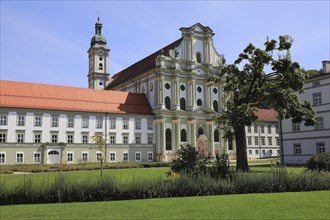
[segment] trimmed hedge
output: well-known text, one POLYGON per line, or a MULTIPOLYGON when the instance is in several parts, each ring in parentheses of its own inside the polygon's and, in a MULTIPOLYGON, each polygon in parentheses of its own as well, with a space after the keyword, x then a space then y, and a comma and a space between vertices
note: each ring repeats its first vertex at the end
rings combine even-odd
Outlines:
MULTIPOLYGON (((0 167, 0 174, 11 174, 14 172, 30 172, 34 173, 39 172, 48 172, 52 170, 52 168, 50 165, 5 165, 0 167)), ((119 169, 140 168, 163 167, 169 167, 170 165, 169 163, 161 162, 136 163, 130 163, 122 162, 120 163, 105 163, 104 165, 104 169, 119 169)), ((65 164, 54 166, 52 166, 57 168, 56 169, 63 171, 68 171, 91 170, 99 170, 100 168, 100 164, 98 163, 83 163, 81 164, 65 164)))
POLYGON ((209 176, 211 175, 195 175, 179 174, 174 178, 166 180, 157 179, 153 180, 136 180, 132 182, 124 184, 119 184, 115 179, 108 177, 97 179, 99 180, 87 179, 82 182, 74 182, 62 173, 58 175, 54 183, 34 184, 30 178, 14 189, 8 189, 0 184, 0 205, 46 203, 78 202, 99 201, 122 200, 171 197, 198 196, 229 194, 254 193, 288 192, 305 191, 330 190, 330 174, 325 172, 315 172, 311 171, 297 174, 290 174, 283 168, 279 168, 265 174, 249 173, 235 173, 228 179, 216 179, 209 176))
POLYGON ((330 171, 330 152, 325 152, 314 155, 310 158, 307 163, 308 169, 313 170, 326 170, 330 171))

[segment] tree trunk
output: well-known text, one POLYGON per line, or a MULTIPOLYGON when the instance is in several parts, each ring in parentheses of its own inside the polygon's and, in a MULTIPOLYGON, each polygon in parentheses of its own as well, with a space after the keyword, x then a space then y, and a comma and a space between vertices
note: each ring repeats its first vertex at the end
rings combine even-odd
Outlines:
POLYGON ((234 129, 235 134, 236 148, 237 161, 236 164, 236 171, 240 171, 244 172, 249 171, 249 169, 247 159, 246 141, 245 126, 243 125, 237 125, 234 129))

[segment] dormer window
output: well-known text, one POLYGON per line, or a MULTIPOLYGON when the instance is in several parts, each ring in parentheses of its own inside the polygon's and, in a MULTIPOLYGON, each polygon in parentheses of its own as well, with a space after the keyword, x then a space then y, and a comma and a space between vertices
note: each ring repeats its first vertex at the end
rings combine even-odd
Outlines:
POLYGON ((196 59, 198 63, 201 63, 201 54, 202 53, 198 52, 196 54, 196 59))

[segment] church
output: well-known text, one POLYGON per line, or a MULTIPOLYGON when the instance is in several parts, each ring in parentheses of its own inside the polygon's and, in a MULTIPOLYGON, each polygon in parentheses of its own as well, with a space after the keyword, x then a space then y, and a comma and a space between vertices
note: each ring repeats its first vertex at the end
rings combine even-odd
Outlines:
MULTIPOLYGON (((197 147, 200 153, 214 155, 218 153, 233 152, 233 144, 224 140, 222 132, 212 120, 215 114, 222 111, 224 98, 222 91, 222 85, 210 85, 207 81, 209 77, 219 75, 223 64, 223 56, 217 52, 213 43, 214 34, 211 28, 198 23, 191 26, 180 28, 181 34, 180 38, 110 77, 109 68, 109 54, 110 50, 107 45, 106 37, 102 35, 102 24, 99 18, 95 25, 95 35, 92 37, 88 51, 88 88, 79 88, 63 86, 1 80, 0 115, 0 164, 62 164, 96 162, 100 160, 101 152, 92 148, 96 146, 91 137, 95 135, 102 135, 106 140, 106 162, 136 162, 171 161, 180 145, 189 144, 197 147)), ((275 131, 274 116, 271 117, 271 129, 275 131)), ((274 151, 277 152, 278 146, 274 146, 274 151)))

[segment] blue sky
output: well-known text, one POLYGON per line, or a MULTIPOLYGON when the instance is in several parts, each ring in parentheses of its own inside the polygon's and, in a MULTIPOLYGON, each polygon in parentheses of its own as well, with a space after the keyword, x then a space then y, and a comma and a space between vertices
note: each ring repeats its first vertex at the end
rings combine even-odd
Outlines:
POLYGON ((181 37, 179 28, 188 27, 198 22, 211 28, 215 32, 214 44, 218 52, 224 55, 228 63, 232 63, 241 51, 251 42, 257 46, 262 47, 266 37, 275 38, 286 33, 294 38, 294 43, 291 51, 292 59, 299 62, 304 69, 320 69, 322 60, 330 60, 329 30, 330 26, 330 1, 193 1, 25 1, 1 1, 1 79, 10 80, 82 87, 87 87, 88 56, 87 51, 90 45, 90 40, 94 34, 94 25, 99 15, 103 24, 103 33, 107 39, 110 50, 110 72, 111 76, 123 69, 181 37))

